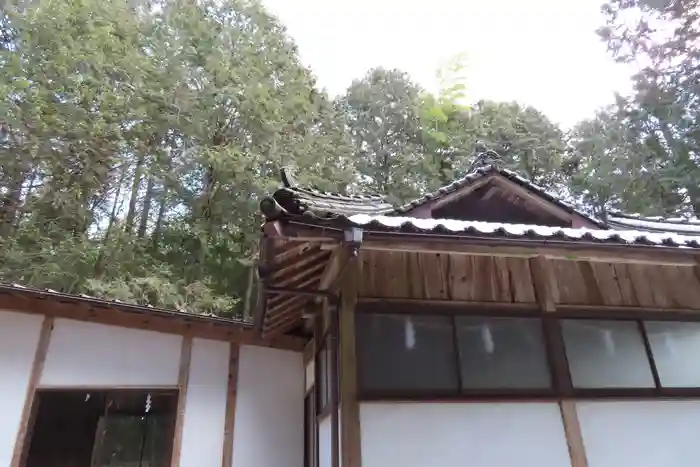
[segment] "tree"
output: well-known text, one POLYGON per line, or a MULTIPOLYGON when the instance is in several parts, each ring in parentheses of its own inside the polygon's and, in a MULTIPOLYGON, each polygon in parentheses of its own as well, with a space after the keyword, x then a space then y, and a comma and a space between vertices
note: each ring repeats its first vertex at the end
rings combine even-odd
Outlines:
POLYGON ((465 55, 457 55, 436 71, 439 87, 437 95, 424 92, 421 104, 421 116, 423 144, 428 155, 425 169, 428 176, 427 185, 433 190, 440 186, 447 185, 460 176, 457 172, 463 169, 473 155, 475 140, 470 128, 472 109, 467 103, 465 69, 465 55))
POLYGON ((425 188, 421 183, 420 173, 423 162, 423 156, 418 101, 421 91, 409 78, 406 74, 400 71, 379 68, 369 71, 363 79, 354 81, 345 94, 337 100, 336 106, 343 115, 345 127, 354 148, 355 166, 360 176, 359 181, 360 186, 367 190, 388 196, 392 202, 404 201, 414 198, 425 188))
POLYGON ((617 59, 622 62, 634 61, 642 65, 641 71, 633 77, 634 93, 618 105, 620 110, 616 113, 629 128, 634 129, 633 142, 643 147, 644 173, 653 175, 662 188, 652 204, 654 213, 661 214, 669 212, 700 214, 700 117, 699 105, 700 84, 700 7, 697 0, 673 0, 666 2, 646 2, 635 0, 614 0, 604 5, 603 10, 607 16, 607 23, 599 32, 617 59), (634 22, 629 18, 640 18, 634 22))
POLYGON ((514 102, 508 103, 481 101, 474 107, 471 117, 471 128, 475 140, 498 153, 503 157, 505 165, 542 186, 553 188, 560 182, 561 157, 565 149, 563 133, 560 128, 539 111, 529 106, 523 106, 514 102))
POLYGON ((296 49, 281 25, 254 0, 192 1, 43 0, 8 8, 0 24, 0 107, 3 117, 0 126, 0 279, 138 302, 203 312, 242 313, 252 283, 260 219, 257 214, 259 198, 274 189, 281 166, 295 166, 302 182, 333 190, 351 186, 352 166, 349 143, 328 98, 316 90, 310 72, 299 63, 296 49))

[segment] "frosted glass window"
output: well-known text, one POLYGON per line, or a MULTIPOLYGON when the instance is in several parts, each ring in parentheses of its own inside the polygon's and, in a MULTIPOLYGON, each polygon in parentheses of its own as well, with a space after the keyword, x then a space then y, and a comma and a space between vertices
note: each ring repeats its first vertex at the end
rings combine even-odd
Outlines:
POLYGON ((561 322, 567 357, 574 387, 581 388, 646 388, 655 386, 649 362, 637 322, 627 321, 580 320, 562 320, 561 322))
POLYGON ((645 324, 654 359, 662 386, 669 387, 700 387, 700 332, 700 322, 646 322, 645 324))
POLYGON ((463 387, 467 389, 536 388, 551 387, 551 379, 548 368, 541 320, 526 318, 499 318, 462 316, 456 319, 461 365, 463 387))
POLYGON ((375 390, 458 390, 457 369, 451 318, 446 316, 432 316, 381 314, 361 314, 357 314, 358 362, 360 383, 364 389, 375 390))

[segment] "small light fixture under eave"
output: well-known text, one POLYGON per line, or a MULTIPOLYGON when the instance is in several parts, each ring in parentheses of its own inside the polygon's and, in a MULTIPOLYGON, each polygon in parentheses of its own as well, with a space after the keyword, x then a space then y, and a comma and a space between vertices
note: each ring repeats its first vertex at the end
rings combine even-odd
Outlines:
POLYGON ((362 243, 363 239, 363 229, 356 227, 352 227, 345 230, 344 233, 344 241, 347 246, 350 247, 353 256, 357 256, 358 251, 362 243))

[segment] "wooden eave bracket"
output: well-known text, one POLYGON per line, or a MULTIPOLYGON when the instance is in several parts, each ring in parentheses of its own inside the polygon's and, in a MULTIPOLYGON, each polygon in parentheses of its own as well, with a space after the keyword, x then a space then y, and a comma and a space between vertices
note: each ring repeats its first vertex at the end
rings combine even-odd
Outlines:
MULTIPOLYGON (((331 293, 336 289, 341 278, 346 265, 351 256, 346 245, 338 245, 332 250, 326 267, 321 276, 318 287, 319 291, 331 293)), ((315 299, 315 303, 321 303, 325 298, 320 296, 315 299)))

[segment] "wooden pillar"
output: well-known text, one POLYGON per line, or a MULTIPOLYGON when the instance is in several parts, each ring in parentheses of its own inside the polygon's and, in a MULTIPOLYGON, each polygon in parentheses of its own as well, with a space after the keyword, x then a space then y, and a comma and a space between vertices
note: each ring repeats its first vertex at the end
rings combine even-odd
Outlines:
POLYGON ((182 444, 182 436, 184 424, 185 408, 189 377, 193 338, 191 334, 187 334, 183 338, 181 349, 179 373, 178 378, 178 395, 177 410, 171 460, 171 467, 179 467, 182 444))
MULTIPOLYGON (((545 256, 538 256, 529 259, 532 281, 540 308, 545 314, 545 321, 547 328, 548 340, 554 339, 555 343, 549 342, 549 353, 558 353, 552 356, 552 366, 556 378, 560 377, 566 373, 567 369, 564 345, 558 332, 558 322, 548 318, 546 314, 555 313, 557 305, 560 299, 557 280, 550 261, 545 256), (556 337, 551 335, 556 331, 556 337)), ((584 467, 588 466, 579 422, 574 401, 569 399, 561 399, 559 405, 572 467, 584 467)), ((561 386, 570 384, 567 376, 566 382, 559 380, 554 382, 559 392, 564 391, 569 388, 561 386)))
POLYGON ((339 322, 340 374, 341 449, 342 467, 361 467, 362 463, 361 452, 359 405, 358 399, 355 323, 355 311, 358 300, 359 284, 361 277, 360 262, 359 257, 351 257, 342 279, 340 295, 339 322))
POLYGON ((239 357, 239 352, 240 348, 239 344, 231 342, 230 346, 229 367, 227 393, 226 408, 224 430, 224 438, 222 462, 222 467, 231 467, 233 460, 233 450, 237 392, 239 357))
POLYGON ((29 446, 37 405, 35 400, 36 390, 39 383, 44 366, 48 350, 51 334, 54 324, 54 318, 50 316, 44 316, 37 346, 29 378, 24 405, 21 416, 19 428, 15 443, 12 457, 10 467, 20 467, 24 462, 29 450, 29 446))
POLYGON ((579 422, 574 400, 561 400, 559 403, 561 413, 572 467, 587 467, 588 465, 579 422))

